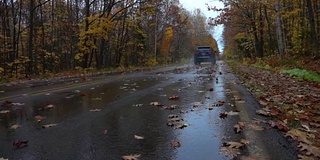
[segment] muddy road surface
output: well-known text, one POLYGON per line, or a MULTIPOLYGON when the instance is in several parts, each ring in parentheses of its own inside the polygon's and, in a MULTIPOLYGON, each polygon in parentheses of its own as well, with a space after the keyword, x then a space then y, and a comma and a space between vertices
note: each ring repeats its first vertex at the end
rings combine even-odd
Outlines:
POLYGON ((265 119, 255 114, 256 109, 260 107, 223 61, 218 61, 215 66, 205 64, 200 66, 189 65, 160 68, 148 71, 96 76, 81 78, 58 79, 43 81, 35 81, 17 84, 0 85, 0 158, 37 160, 48 159, 56 159, 63 160, 78 159, 115 160, 125 158, 152 160, 154 159, 165 160, 177 159, 182 160, 205 160, 236 159, 247 158, 273 160, 279 159, 288 160, 296 159, 296 152, 287 139, 278 131, 259 123, 265 119))

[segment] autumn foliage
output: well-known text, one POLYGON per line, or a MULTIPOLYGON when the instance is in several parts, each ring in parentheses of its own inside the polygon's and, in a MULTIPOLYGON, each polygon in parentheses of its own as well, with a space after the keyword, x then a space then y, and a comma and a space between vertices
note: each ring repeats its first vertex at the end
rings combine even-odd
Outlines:
POLYGON ((8 1, 0 1, 1 24, 0 31, 0 71, 1 77, 8 78, 18 78, 50 74, 65 71, 95 69, 114 68, 121 67, 150 66, 165 63, 179 62, 192 57, 193 51, 196 46, 196 42, 201 42, 203 35, 210 35, 209 28, 204 17, 201 12, 191 13, 183 8, 179 2, 175 0, 168 0, 164 1, 154 0, 139 0, 135 1, 127 0, 122 1, 106 0, 38 0, 22 1, 24 0, 8 1))
POLYGON ((225 50, 224 53, 227 57, 234 58, 248 58, 253 59, 257 57, 261 58, 272 55, 289 56, 304 56, 315 57, 319 56, 320 21, 319 14, 320 1, 308 0, 303 1, 297 0, 285 1, 277 0, 259 1, 245 0, 240 1, 232 0, 222 0, 225 6, 224 8, 216 8, 208 5, 209 10, 219 11, 221 15, 216 18, 212 18, 211 24, 223 24, 225 28, 224 33, 225 50))

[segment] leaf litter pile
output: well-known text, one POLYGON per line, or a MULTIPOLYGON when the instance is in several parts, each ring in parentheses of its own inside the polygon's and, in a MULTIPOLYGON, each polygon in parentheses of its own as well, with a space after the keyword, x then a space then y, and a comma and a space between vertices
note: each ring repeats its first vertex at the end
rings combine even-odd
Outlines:
MULTIPOLYGON (((320 159, 320 83, 308 81, 301 79, 297 79, 288 75, 281 74, 274 72, 241 65, 239 65, 236 70, 241 80, 248 89, 255 97, 263 107, 255 112, 263 116, 270 117, 274 119, 267 122, 270 126, 284 132, 284 136, 293 140, 297 143, 297 147, 299 151, 299 159, 320 159)), ((241 130, 241 126, 234 128, 237 132, 241 130)))

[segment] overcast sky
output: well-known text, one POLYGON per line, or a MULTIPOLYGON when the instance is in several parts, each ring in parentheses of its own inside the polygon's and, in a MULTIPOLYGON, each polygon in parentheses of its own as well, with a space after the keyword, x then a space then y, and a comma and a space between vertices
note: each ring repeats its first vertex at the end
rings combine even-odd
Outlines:
MULTIPOLYGON (((211 6, 215 6, 218 8, 223 8, 223 3, 218 1, 219 0, 179 0, 183 7, 192 12, 196 9, 200 8, 202 12, 207 18, 211 17, 215 17, 219 14, 217 12, 209 11, 208 11, 206 3, 207 3, 211 6)), ((215 27, 213 33, 214 38, 218 41, 218 45, 221 52, 223 49, 222 39, 222 35, 223 27, 221 26, 217 26, 219 27, 215 27)))

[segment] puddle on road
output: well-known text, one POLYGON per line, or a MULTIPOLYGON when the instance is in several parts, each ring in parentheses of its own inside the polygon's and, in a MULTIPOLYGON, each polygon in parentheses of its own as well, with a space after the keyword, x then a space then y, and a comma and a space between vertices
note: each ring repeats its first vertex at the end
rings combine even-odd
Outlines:
MULTIPOLYGON (((64 121, 62 120, 67 117, 73 116, 80 113, 85 112, 91 109, 101 109, 105 108, 107 104, 127 95, 131 94, 137 91, 142 88, 156 84, 157 82, 156 78, 151 77, 147 77, 139 80, 132 80, 134 79, 124 80, 110 84, 102 84, 93 86, 88 89, 85 88, 81 89, 76 89, 72 91, 67 92, 55 93, 49 93, 35 97, 31 97, 25 96, 26 97, 17 98, 13 103, 19 103, 25 105, 17 106, 13 105, 7 108, 11 111, 9 115, 0 114, 0 116, 4 116, 0 122, 1 126, 6 126, 5 129, 12 124, 18 123, 19 124, 25 121, 32 121, 34 116, 39 115, 47 116, 47 120, 58 122, 64 121), (49 105, 55 106, 51 109, 44 109, 49 105), (126 88, 122 87, 125 86, 126 88)), ((0 103, 3 104, 4 102, 0 103)))
MULTIPOLYGON (((190 126, 185 128, 181 130, 175 130, 177 138, 181 143, 181 147, 177 149, 176 159, 190 160, 197 159, 207 160, 214 159, 230 159, 224 155, 220 154, 220 149, 224 135, 225 127, 225 121, 219 118, 219 114, 224 111, 224 107, 214 107, 213 110, 206 109, 214 104, 212 103, 219 100, 226 101, 226 98, 224 84, 224 79, 216 74, 209 74, 213 71, 211 69, 203 71, 198 71, 201 81, 198 77, 195 81, 200 82, 189 87, 186 94, 189 97, 184 102, 183 106, 187 106, 189 112, 181 116, 190 126), (202 102, 203 104, 195 108, 195 111, 191 112, 192 105, 195 102, 202 102), (208 91, 209 88, 213 88, 213 91, 208 91), (218 77, 218 82, 214 79, 218 77)), ((184 95, 182 93, 182 98, 184 95)))

